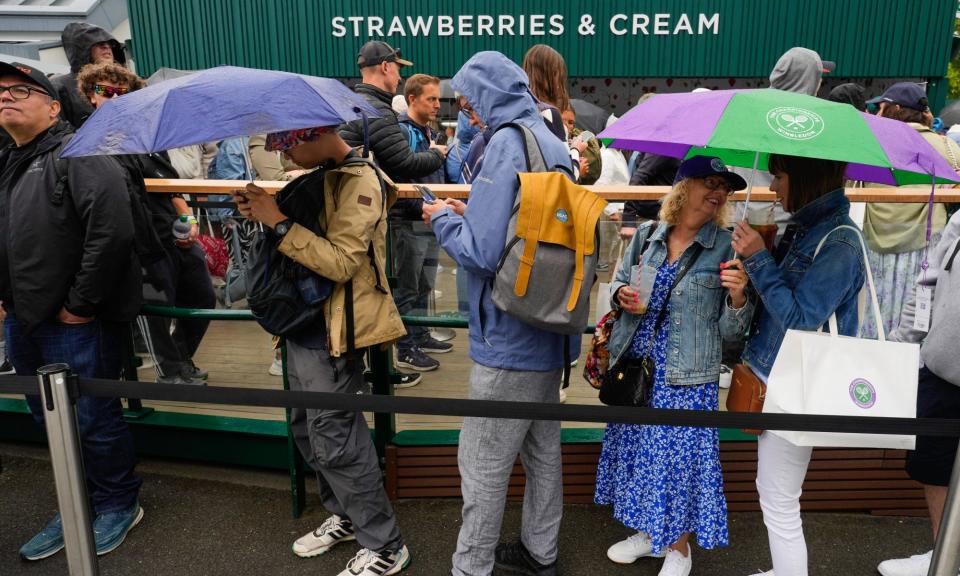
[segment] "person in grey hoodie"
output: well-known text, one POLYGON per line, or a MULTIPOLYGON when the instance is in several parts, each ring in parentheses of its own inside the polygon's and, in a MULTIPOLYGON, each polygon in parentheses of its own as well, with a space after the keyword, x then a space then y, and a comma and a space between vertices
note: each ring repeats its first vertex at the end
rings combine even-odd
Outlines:
MULTIPOLYGON (((551 403, 559 403, 559 384, 564 366, 564 335, 535 328, 497 308, 491 300, 491 286, 505 248, 509 222, 519 187, 517 173, 528 172, 523 137, 517 128, 496 129, 508 123, 519 123, 533 132, 548 166, 562 166, 572 180, 572 166, 566 144, 551 133, 540 115, 525 72, 500 52, 480 52, 471 57, 450 82, 468 107, 494 132, 485 148, 483 165, 472 181, 470 206, 454 200, 423 205, 424 220, 430 224, 441 245, 467 275, 470 295, 469 341, 470 355, 475 363, 470 376, 470 398, 551 403)), ((545 576, 557 575, 557 541, 562 513, 562 487, 560 422, 469 417, 465 419, 459 440, 458 459, 464 503, 463 520, 453 561, 454 576, 489 576, 495 566, 518 573, 545 576), (520 542, 497 545, 511 471, 518 454, 527 472, 520 542)), ((571 350, 580 350, 580 337, 570 337, 571 350)))
MULTIPOLYGON (((960 340, 960 263, 960 213, 955 213, 947 223, 940 241, 930 255, 928 269, 918 277, 916 284, 910 290, 901 313, 899 326, 890 333, 891 341, 921 343, 921 358, 925 366, 920 370, 917 401, 917 418, 960 418, 960 361, 957 357, 957 344, 960 340), (932 302, 930 308, 929 331, 919 330, 915 324, 915 317, 925 314, 918 311, 918 291, 929 291, 932 302)), ((958 448, 958 438, 917 436, 915 450, 907 456, 906 470, 911 478, 923 484, 935 541, 938 537, 952 469, 958 448)), ((906 558, 883 561, 877 568, 882 576, 922 576, 928 573, 933 550, 906 558)))
POLYGON ((52 82, 57 92, 58 99, 61 103, 61 116, 77 130, 94 110, 88 98, 79 93, 77 87, 77 75, 84 66, 92 63, 113 62, 125 66, 126 59, 122 45, 109 32, 97 26, 83 22, 73 22, 66 26, 61 35, 62 45, 71 66, 71 72, 53 77, 52 82))

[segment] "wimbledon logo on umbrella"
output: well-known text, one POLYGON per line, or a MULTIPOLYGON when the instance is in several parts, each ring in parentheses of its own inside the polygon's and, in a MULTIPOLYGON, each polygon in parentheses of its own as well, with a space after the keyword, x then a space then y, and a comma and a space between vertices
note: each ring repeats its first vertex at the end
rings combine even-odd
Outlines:
POLYGON ((805 109, 793 107, 779 107, 770 110, 766 115, 767 124, 773 131, 786 138, 793 140, 808 140, 819 136, 824 128, 824 121, 818 114, 805 109))

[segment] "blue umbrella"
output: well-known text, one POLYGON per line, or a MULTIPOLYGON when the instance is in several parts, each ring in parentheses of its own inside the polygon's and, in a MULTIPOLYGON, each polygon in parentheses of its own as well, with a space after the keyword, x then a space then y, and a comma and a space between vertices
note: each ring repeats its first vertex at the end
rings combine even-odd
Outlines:
POLYGON ((81 127, 63 152, 63 157, 148 153, 235 137, 311 127, 335 125, 367 116, 380 116, 375 109, 337 80, 283 72, 223 66, 162 82, 106 102, 81 127))

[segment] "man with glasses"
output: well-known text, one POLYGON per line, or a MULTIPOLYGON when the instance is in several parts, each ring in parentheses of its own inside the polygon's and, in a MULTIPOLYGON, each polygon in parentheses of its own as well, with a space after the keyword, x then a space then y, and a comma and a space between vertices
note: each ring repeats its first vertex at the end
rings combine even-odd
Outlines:
MULTIPOLYGON (((357 63, 361 73, 362 81, 354 87, 354 91, 365 99, 380 113, 381 117, 370 119, 367 138, 374 160, 393 182, 410 182, 427 176, 442 168, 445 163, 446 147, 431 143, 428 150, 416 152, 411 148, 407 134, 399 124, 398 117, 391 104, 401 80, 401 68, 414 64, 403 58, 399 50, 382 41, 370 41, 362 46, 357 58, 357 63)), ((362 121, 353 121, 342 126, 340 135, 350 146, 357 147, 362 146, 366 140, 362 121)), ((404 374, 401 381, 395 387, 408 387, 420 382, 420 374, 404 374)), ((424 363, 417 370, 433 370, 437 366, 424 363)), ((399 269, 393 272, 399 275, 415 272, 399 269)))
MULTIPOLYGON (((0 63, 0 126, 13 137, 16 146, 0 151, 0 300, 7 315, 4 326, 8 356, 20 375, 35 374, 40 366, 64 362, 80 377, 118 379, 121 365, 120 348, 123 323, 133 321, 140 307, 140 266, 134 247, 134 232, 126 183, 120 166, 111 158, 99 156, 66 159, 64 169, 57 167, 57 157, 74 130, 58 117, 61 111, 54 87, 42 72, 26 65, 0 63)), ((137 498, 141 480, 134 472, 135 458, 133 442, 118 399, 83 396, 77 399, 78 425, 87 486, 95 517, 93 524, 97 554, 105 554, 120 546, 130 529, 144 517, 137 498)), ((25 560, 41 560, 65 547, 59 514, 19 550, 25 560)), ((44 415, 37 396, 26 397, 36 421, 41 422, 44 415)))

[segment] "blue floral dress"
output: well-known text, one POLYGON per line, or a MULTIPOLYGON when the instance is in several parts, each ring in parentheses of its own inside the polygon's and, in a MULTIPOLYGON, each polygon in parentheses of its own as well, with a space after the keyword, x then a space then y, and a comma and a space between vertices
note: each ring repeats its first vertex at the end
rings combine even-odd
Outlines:
MULTIPOLYGON (((596 504, 613 505, 615 518, 630 528, 647 533, 656 552, 674 544, 684 532, 696 533, 698 545, 708 549, 729 544, 727 509, 719 457, 719 438, 717 429, 609 424, 606 429, 598 469, 595 498, 596 504)), ((659 332, 654 336, 654 325, 678 271, 678 260, 672 264, 664 263, 658 270, 648 307, 627 353, 638 359, 650 350, 651 341, 655 367, 651 406, 657 408, 718 411, 718 383, 690 386, 671 386, 666 384, 664 371, 670 322, 668 310, 659 332)))

